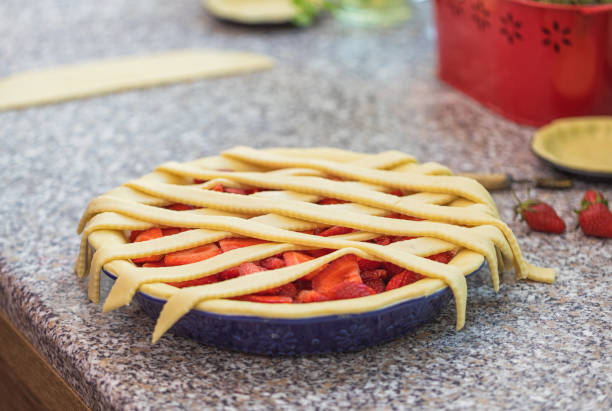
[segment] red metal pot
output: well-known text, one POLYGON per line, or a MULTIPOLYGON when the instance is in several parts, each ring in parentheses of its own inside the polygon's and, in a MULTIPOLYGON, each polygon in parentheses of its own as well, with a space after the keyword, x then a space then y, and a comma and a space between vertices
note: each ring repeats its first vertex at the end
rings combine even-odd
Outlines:
POLYGON ((604 114, 612 114, 612 4, 596 6, 575 6, 551 4, 522 0, 435 0, 438 37, 439 75, 441 79, 501 114, 517 122, 539 126, 561 117, 604 114))

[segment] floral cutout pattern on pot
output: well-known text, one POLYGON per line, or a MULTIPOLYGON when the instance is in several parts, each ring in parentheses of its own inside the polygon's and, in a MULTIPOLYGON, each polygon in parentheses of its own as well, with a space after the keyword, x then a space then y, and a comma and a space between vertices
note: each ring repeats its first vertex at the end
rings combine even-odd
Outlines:
POLYGON ((446 3, 447 6, 453 15, 457 16, 457 17, 462 15, 464 11, 464 6, 465 0, 447 0, 446 3))
POLYGON ((507 38, 508 42, 512 45, 515 41, 523 39, 520 29, 522 28, 522 22, 514 19, 513 15, 509 12, 504 16, 500 16, 500 21, 502 25, 500 29, 500 33, 507 38))
POLYGON ((489 20, 491 14, 490 10, 486 9, 483 2, 479 0, 472 4, 473 13, 472 14, 472 19, 475 23, 477 27, 480 31, 484 31, 492 25, 489 20))
POLYGON ((541 29, 544 36, 542 40, 542 45, 545 47, 551 46, 556 53, 560 52, 562 45, 569 46, 573 45, 569 37, 571 33, 570 27, 566 27, 562 29, 557 21, 553 21, 551 28, 543 26, 541 29))

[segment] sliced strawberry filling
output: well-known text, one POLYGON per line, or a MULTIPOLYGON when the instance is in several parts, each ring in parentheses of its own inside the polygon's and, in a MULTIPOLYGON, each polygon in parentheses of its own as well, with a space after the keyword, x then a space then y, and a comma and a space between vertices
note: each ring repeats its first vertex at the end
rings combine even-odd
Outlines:
MULTIPOLYGON (((391 263, 361 258, 351 254, 343 256, 314 270, 303 277, 291 283, 247 295, 233 298, 242 301, 273 303, 305 303, 354 298, 371 295, 395 289, 416 282, 424 277, 391 263)), ((246 262, 213 275, 192 280, 167 283, 173 286, 180 288, 209 284, 251 274, 305 263, 333 251, 328 249, 302 251, 289 251, 257 261, 246 262)), ((227 238, 218 242, 178 251, 161 256, 143 257, 132 261, 145 267, 164 267, 195 263, 234 249, 260 244, 266 241, 250 238, 227 238)), ((135 241, 145 241, 180 232, 179 228, 152 229, 140 231, 133 237, 135 241)), ((454 251, 448 251, 427 257, 432 260, 446 264, 454 257, 454 251)), ((389 244, 395 241, 400 241, 404 238, 383 236, 369 241, 380 244, 389 244)), ((329 229, 338 230, 344 227, 332 227, 329 229)))
POLYGON ((165 255, 164 262, 167 266, 174 266, 188 264, 198 262, 210 258, 219 254, 222 252, 217 245, 213 243, 184 250, 173 252, 165 255))
POLYGON ((333 198, 329 198, 327 197, 318 201, 317 204, 322 205, 327 205, 344 204, 349 202, 347 201, 333 198))
POLYGON ((227 252, 231 250, 250 246, 264 243, 267 241, 257 239, 249 238, 227 238, 219 241, 219 245, 223 252, 227 252))
MULTIPOLYGON (((147 230, 141 231, 137 233, 133 241, 134 242, 139 242, 151 240, 163 237, 163 232, 159 227, 154 227, 147 230)), ((163 257, 163 255, 154 255, 152 256, 142 257, 133 259, 133 263, 149 263, 156 262, 160 261, 163 257)))

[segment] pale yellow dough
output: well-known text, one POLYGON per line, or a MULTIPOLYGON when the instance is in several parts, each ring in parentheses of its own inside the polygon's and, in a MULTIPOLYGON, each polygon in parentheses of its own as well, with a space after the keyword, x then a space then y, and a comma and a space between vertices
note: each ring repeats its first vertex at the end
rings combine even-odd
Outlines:
POLYGON ((59 67, 35 70, 13 75, 0 79, 0 110, 8 110, 87 97, 161 85, 194 80, 209 77, 232 75, 271 68, 274 64, 273 60, 265 56, 250 53, 208 50, 179 50, 149 55, 126 57, 81 63, 59 67))
POLYGON ((514 234, 499 218, 494 202, 488 192, 474 180, 453 175, 447 168, 435 163, 418 164, 413 157, 396 151, 370 155, 329 148, 256 150, 238 146, 222 154, 185 163, 166 163, 154 172, 92 200, 78 227, 83 234, 80 254, 74 269, 80 277, 90 274, 89 296, 96 303, 99 299, 99 277, 103 267, 116 275, 117 279, 104 304, 104 312, 129 303, 138 290, 167 301, 155 326, 153 341, 159 339, 172 325, 193 308, 219 313, 279 318, 299 318, 370 311, 429 294, 448 286, 455 296, 458 329, 464 326, 467 288, 464 276, 479 267, 486 258, 491 271, 493 287, 497 290, 499 283, 498 271, 513 266, 517 277, 549 282, 554 281, 554 270, 535 267, 524 260, 514 234), (230 300, 226 298, 254 293, 291 282, 345 254, 393 263, 424 275, 425 279, 395 290, 357 299, 304 304, 267 304, 230 300), (259 260, 285 251, 328 247, 337 251, 305 263, 206 285, 178 289, 165 283, 191 280, 208 276, 245 262, 259 260), (200 262, 176 267, 146 268, 133 265, 130 259, 186 249, 235 236, 262 238, 266 243, 230 251, 200 262), (147 229, 154 226, 188 227, 192 230, 140 243, 127 243, 124 231, 147 229), (315 228, 336 225, 354 228, 353 233, 332 237, 321 237, 300 232, 315 228), (249 196, 209 190, 219 183, 232 187, 259 187, 269 189, 249 196), (385 246, 364 242, 381 235, 395 235, 419 237, 385 246), (449 264, 441 264, 423 257, 454 249, 458 253, 449 264), (196 210, 174 211, 161 207, 176 202, 202 207, 196 210), (385 217, 392 212, 421 217, 423 221, 398 220, 385 217), (325 197, 343 199, 347 204, 317 205, 317 201, 325 197), (386 193, 394 189, 401 189, 415 193, 399 197, 386 193), (92 257, 88 254, 88 243, 96 250, 92 257), (204 180, 203 184, 193 184, 194 178, 204 180), (326 177, 341 177, 344 181, 331 180, 326 177))
POLYGON ((205 8, 216 17, 232 21, 251 24, 274 23, 284 23, 292 20, 296 14, 296 8, 291 0, 203 0, 202 2, 205 8))
POLYGON ((536 133, 532 142, 532 148, 539 156, 557 165, 568 168, 588 172, 612 174, 612 116, 593 116, 562 119, 557 120, 542 128, 536 133))

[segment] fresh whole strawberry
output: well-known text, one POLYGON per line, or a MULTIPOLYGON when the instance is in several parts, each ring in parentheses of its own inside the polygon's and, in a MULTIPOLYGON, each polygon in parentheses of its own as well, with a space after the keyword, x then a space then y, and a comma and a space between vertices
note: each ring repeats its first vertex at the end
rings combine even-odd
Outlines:
POLYGON ((586 210, 586 206, 596 203, 603 203, 607 208, 608 204, 608 201, 604 198, 602 193, 594 190, 588 190, 584 195, 582 201, 581 207, 586 210))
POLYGON ((552 233, 564 233, 566 226, 564 222, 550 205, 544 202, 537 200, 531 199, 523 202, 519 202, 515 208, 515 213, 521 215, 522 219, 524 219, 532 230, 541 232, 552 233))
POLYGON ((612 238, 612 214, 606 205, 600 202, 596 202, 587 206, 587 208, 579 212, 579 224, 584 234, 591 236, 606 238, 612 238))

